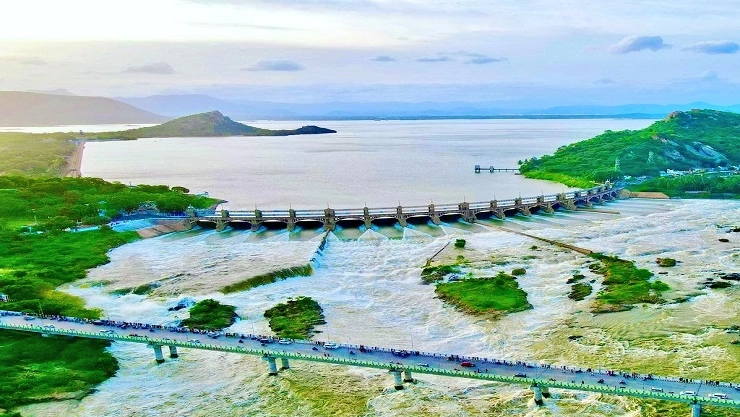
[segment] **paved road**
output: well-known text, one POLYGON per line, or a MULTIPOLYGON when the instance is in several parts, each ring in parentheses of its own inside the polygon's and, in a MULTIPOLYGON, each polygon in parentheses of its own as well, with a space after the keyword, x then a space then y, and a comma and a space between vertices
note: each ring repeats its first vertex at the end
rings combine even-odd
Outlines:
POLYGON ((303 360, 384 369, 410 370, 414 375, 421 373, 568 389, 687 402, 696 402, 740 408, 740 381, 720 382, 697 381, 651 375, 629 374, 604 370, 594 370, 539 364, 516 363, 488 358, 466 357, 459 355, 410 352, 406 350, 342 344, 333 349, 316 342, 296 341, 285 344, 258 336, 231 334, 219 335, 194 332, 176 328, 162 328, 145 324, 94 322, 85 322, 68 319, 37 318, 30 320, 26 317, 0 311, 0 328, 28 331, 50 334, 63 334, 128 342, 168 345, 197 349, 222 351, 263 356, 284 357, 294 360, 303 360), (727 399, 720 398, 711 394, 723 394, 727 399))

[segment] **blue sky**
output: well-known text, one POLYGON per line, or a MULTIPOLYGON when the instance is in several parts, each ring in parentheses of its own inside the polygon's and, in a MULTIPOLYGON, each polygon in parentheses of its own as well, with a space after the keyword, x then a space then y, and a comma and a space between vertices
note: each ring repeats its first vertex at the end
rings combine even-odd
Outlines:
POLYGON ((49 90, 62 88, 84 95, 127 96, 198 93, 227 98, 303 102, 350 101, 460 101, 528 105, 657 103, 662 104, 704 101, 722 105, 740 103, 740 8, 735 0, 689 1, 476 0, 131 0, 26 0, 5 4, 0 20, 0 90, 49 90))

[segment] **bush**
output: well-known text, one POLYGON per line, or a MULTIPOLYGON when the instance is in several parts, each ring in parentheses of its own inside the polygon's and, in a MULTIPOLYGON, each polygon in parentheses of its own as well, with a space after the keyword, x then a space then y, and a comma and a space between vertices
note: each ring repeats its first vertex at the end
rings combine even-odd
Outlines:
POLYGON ((466 244, 466 240, 464 239, 456 239, 455 244, 454 242, 454 247, 459 249, 464 248, 466 244))
POLYGON ((677 262, 675 259, 669 258, 657 258, 656 263, 661 267, 671 267, 676 266, 677 262))
POLYGON ((516 268, 512 270, 511 275, 518 276, 526 274, 526 269, 524 268, 516 268))

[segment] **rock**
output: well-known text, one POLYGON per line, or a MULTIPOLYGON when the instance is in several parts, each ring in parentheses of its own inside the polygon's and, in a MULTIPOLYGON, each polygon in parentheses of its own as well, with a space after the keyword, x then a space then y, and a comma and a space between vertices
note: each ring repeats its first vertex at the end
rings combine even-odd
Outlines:
POLYGON ((728 282, 720 281, 716 281, 718 282, 707 282, 705 283, 708 288, 716 289, 727 288, 732 286, 732 284, 728 282))
POLYGON ((721 279, 733 281, 740 281, 740 273, 727 273, 725 274, 719 274, 719 276, 721 279))
POLYGON ((729 242, 729 239, 725 238, 719 238, 718 240, 721 242, 725 243, 729 242))
POLYGON ((168 308, 168 311, 177 311, 185 308, 189 308, 196 304, 195 300, 189 297, 185 297, 177 302, 174 306, 168 308))
POLYGON ((674 259, 670 258, 657 258, 656 263, 661 267, 671 267, 675 266, 678 262, 674 259))

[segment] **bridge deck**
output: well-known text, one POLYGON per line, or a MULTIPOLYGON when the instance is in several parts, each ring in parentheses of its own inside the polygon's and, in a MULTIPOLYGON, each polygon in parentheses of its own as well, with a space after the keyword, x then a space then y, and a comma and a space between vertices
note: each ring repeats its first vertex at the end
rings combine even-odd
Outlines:
POLYGON ((484 380, 531 386, 534 385, 623 396, 646 398, 740 408, 740 402, 732 397, 740 397, 740 383, 721 383, 708 385, 702 381, 679 380, 678 378, 641 375, 599 370, 589 371, 571 367, 555 366, 444 354, 410 352, 400 349, 365 347, 344 344, 336 349, 326 349, 322 344, 308 341, 294 341, 289 344, 270 343, 264 344, 251 335, 231 335, 214 338, 182 329, 145 325, 141 327, 118 325, 97 325, 89 322, 66 320, 37 319, 31 324, 21 316, 7 315, 0 317, 0 329, 17 330, 52 335, 62 335, 187 348, 291 359, 388 370, 406 370, 417 373, 484 380), (727 395, 728 399, 707 397, 707 394, 721 393, 727 395), (462 360, 474 363, 475 367, 461 367, 462 360), (686 391, 692 391, 694 395, 682 395, 686 391))

